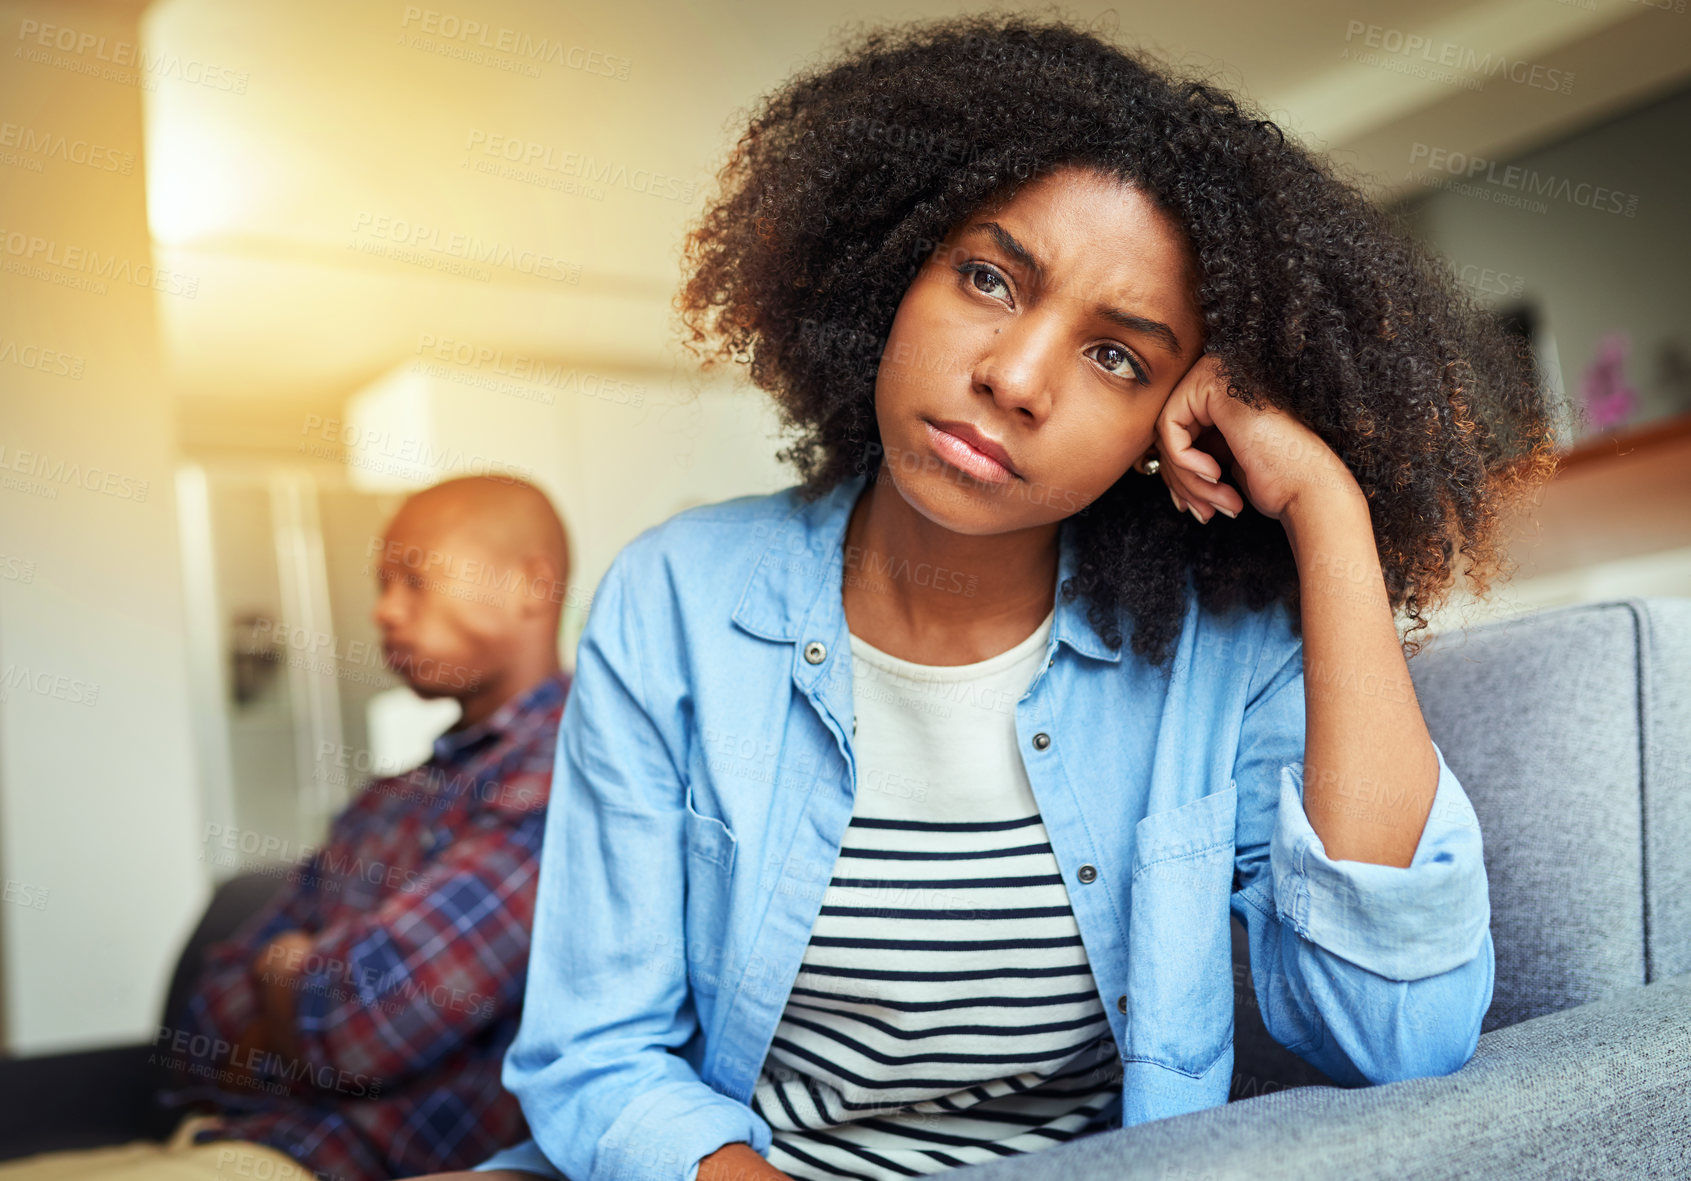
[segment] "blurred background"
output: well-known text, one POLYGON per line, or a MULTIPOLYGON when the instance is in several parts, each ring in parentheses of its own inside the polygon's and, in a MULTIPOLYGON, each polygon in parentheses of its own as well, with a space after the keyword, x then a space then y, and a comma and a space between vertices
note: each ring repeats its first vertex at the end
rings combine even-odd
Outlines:
MULTIPOLYGON (((788 486, 773 416, 756 390, 689 366, 670 315, 683 234, 756 96, 831 50, 839 26, 960 12, 952 3, 496 2, 0 0, 0 876, 0 1051, 29 1055, 150 1038, 174 959, 215 883, 254 863, 294 861, 367 776, 416 763, 458 709, 418 701, 385 671, 372 624, 373 555, 386 519, 408 490, 474 471, 515 472, 545 487, 567 521, 575 561, 561 644, 568 667, 600 573, 635 533, 690 505, 788 486), (208 833, 242 832, 238 857, 208 833)), ((1517 576, 1483 603, 1459 594, 1437 628, 1620 593, 1691 594, 1691 23, 1685 0, 1295 0, 1269 5, 1198 2, 1041 7, 1243 93, 1408 219, 1474 294, 1529 337, 1563 400, 1563 469, 1514 528, 1517 576)))

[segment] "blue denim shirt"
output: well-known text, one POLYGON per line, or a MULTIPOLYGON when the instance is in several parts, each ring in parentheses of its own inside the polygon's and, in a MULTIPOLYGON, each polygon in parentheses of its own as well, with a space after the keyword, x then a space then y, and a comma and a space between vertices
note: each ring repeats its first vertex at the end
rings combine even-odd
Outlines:
MULTIPOLYGON (((852 662, 842 596, 846 521, 868 478, 860 474, 808 505, 790 489, 691 508, 645 531, 618 553, 596 591, 560 728, 523 1015, 502 1078, 520 1101, 534 1139, 484 1163, 584 1181, 694 1181, 701 1158, 736 1140, 766 1152, 773 1132, 747 1105, 806 948, 854 806, 852 662)), ((1253 986, 1270 1033, 1343 1085, 1363 1085, 1455 1071, 1473 1054, 1495 981, 1487 886, 1476 814, 1439 751, 1437 797, 1408 868, 1329 858, 1301 807, 1305 709, 1302 649, 1284 608, 1213 614, 1190 596, 1172 669, 1108 647, 1087 623, 1085 600, 1057 601, 1043 667, 1014 707, 1019 746, 1124 1067, 1119 1117, 1124 1126, 1223 1104, 1230 1093, 1234 1007, 1230 914, 1248 928, 1253 986)), ((1365 789, 1345 803, 1387 814, 1406 803, 1365 789)), ((1060 528, 1059 587, 1079 556, 1067 521, 1060 528)), ((953 577, 913 566, 909 577, 953 577)))

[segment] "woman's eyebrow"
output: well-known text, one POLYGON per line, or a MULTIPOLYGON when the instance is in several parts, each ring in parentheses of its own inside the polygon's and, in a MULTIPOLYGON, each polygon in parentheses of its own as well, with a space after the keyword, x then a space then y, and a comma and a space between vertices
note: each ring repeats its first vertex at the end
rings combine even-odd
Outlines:
POLYGON ((1044 278, 1044 272, 1042 266, 1029 250, 1024 246, 1000 224, 994 221, 982 221, 971 226, 970 230, 985 230, 995 240, 1000 249, 1010 256, 1021 266, 1030 272, 1037 283, 1044 278))
POLYGON ((1178 357, 1181 353, 1181 346, 1173 330, 1163 322, 1130 314, 1108 305, 1100 303, 1093 308, 1096 314, 1117 324, 1130 331, 1142 332, 1150 336, 1163 346, 1171 355, 1178 357))
MULTIPOLYGON (((1107 304, 1100 303, 1094 306, 1094 313, 1128 330, 1146 334, 1158 341, 1170 354, 1178 357, 1183 352, 1178 337, 1166 323, 1145 317, 1133 315, 1107 304)), ((980 230, 988 233, 1000 249, 1031 274, 1036 284, 1042 281, 1045 274, 1044 269, 1032 253, 1001 225, 994 221, 982 221, 969 226, 970 231, 980 230)))

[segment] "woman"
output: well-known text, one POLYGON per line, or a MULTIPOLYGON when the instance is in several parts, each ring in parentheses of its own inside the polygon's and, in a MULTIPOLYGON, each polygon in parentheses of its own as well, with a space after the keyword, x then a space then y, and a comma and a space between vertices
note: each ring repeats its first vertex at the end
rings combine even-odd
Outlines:
POLYGON ((782 410, 800 486, 690 509, 643 533, 617 556, 595 595, 561 732, 522 1025, 504 1068, 535 1138, 486 1162, 478 1176, 669 1179, 903 1177, 964 1166, 1227 1101, 1232 1063, 1231 915, 1248 929, 1254 987, 1271 1033, 1338 1081, 1358 1085, 1457 1070, 1473 1052, 1494 981, 1485 872, 1472 808, 1420 718, 1393 611, 1417 625, 1450 587, 1458 547, 1479 590, 1496 570, 1499 509, 1552 466, 1549 412, 1525 352, 1461 297, 1438 264, 1273 127, 1207 85, 1176 82, 1077 28, 993 15, 870 33, 838 62, 791 80, 762 105, 721 173, 722 192, 690 235, 682 314, 707 363, 740 360, 782 410))

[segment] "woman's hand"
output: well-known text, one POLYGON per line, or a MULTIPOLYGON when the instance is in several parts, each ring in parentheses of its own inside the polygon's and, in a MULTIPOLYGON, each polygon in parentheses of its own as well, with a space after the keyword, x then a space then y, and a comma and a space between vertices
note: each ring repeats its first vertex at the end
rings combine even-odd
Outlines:
POLYGON ((1302 654, 1306 707, 1302 807, 1328 858, 1410 867, 1437 792, 1439 762, 1415 697, 1379 562, 1368 504, 1355 477, 1332 450, 1296 416, 1269 405, 1256 410, 1228 394, 1216 357, 1203 355, 1177 384, 1158 416, 1156 427, 1161 473, 1173 491, 1206 523, 1215 511, 1241 512, 1246 502, 1284 527, 1299 574, 1302 654), (1358 800, 1401 801, 1392 807, 1359 807, 1358 800), (1211 479, 1227 474, 1242 491, 1211 479))
POLYGON ((1204 353, 1176 385, 1159 414, 1155 427, 1161 474, 1179 503, 1206 524, 1218 510, 1234 517, 1249 503, 1256 511, 1278 521, 1302 495, 1363 496, 1354 476, 1320 436, 1290 413, 1270 405, 1256 410, 1228 394, 1217 357, 1204 353), (1234 485, 1219 481, 1228 476, 1234 485))

